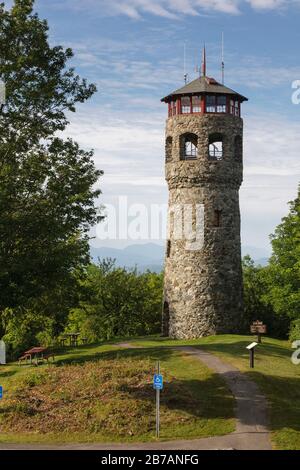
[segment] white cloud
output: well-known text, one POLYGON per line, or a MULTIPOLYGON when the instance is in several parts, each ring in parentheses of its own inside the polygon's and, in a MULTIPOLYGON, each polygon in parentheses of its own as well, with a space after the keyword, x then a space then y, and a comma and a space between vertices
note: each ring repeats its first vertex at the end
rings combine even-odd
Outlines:
MULTIPOLYGON (((123 43, 105 38, 97 38, 93 40, 87 40, 83 43, 69 42, 64 43, 64 47, 70 47, 74 50, 75 56, 74 61, 76 66, 89 68, 89 78, 98 84, 100 92, 110 92, 111 96, 131 93, 136 89, 156 96, 157 102, 161 96, 181 86, 183 74, 182 67, 182 57, 179 53, 172 58, 157 59, 157 50, 161 50, 163 46, 158 45, 160 34, 151 36, 151 46, 144 42, 143 49, 146 59, 140 59, 138 55, 138 47, 137 42, 124 41, 123 43)), ((300 78, 300 66, 295 65, 283 66, 285 60, 281 55, 275 62, 270 56, 238 55, 228 52, 226 59, 226 82, 228 86, 239 89, 242 85, 252 89, 266 89, 270 90, 283 85, 290 90, 292 82, 300 78)), ((220 80, 220 75, 217 46, 213 42, 207 45, 209 61, 209 74, 220 80)), ((190 80, 196 79, 195 66, 195 49, 188 44, 187 53, 187 70, 190 80)), ((168 49, 170 42, 166 40, 165 53, 168 49)), ((135 99, 133 95, 128 97, 131 104, 135 99)))
POLYGON ((238 6, 241 0, 84 0, 64 0, 64 2, 55 0, 53 6, 60 9, 66 6, 70 8, 80 10, 97 9, 101 15, 109 16, 124 15, 134 19, 139 19, 146 13, 171 19, 178 19, 182 15, 199 15, 204 11, 217 11, 234 14, 239 13, 238 6))
POLYGON ((254 9, 260 11, 287 8, 293 5, 299 4, 299 0, 85 0, 84 2, 81 0, 54 0, 53 5, 57 8, 63 8, 66 6, 73 9, 96 10, 102 15, 107 16, 123 15, 136 20, 142 18, 143 15, 148 13, 153 15, 171 19, 178 19, 183 15, 190 15, 194 16, 212 12, 217 12, 236 15, 242 12, 244 6, 248 4, 254 9))
POLYGON ((296 197, 298 183, 300 179, 300 173, 299 154, 296 143, 296 137, 299 131, 299 123, 288 120, 283 117, 272 114, 259 112, 245 118, 244 147, 244 182, 240 191, 243 243, 247 245, 252 245, 268 247, 268 236, 288 211, 288 202, 296 197))
MULTIPOLYGON (((145 13, 170 19, 179 19, 181 15, 197 16, 205 13, 216 12, 235 15, 240 13, 246 4, 250 5, 254 10, 263 11, 273 10, 285 8, 295 5, 299 5, 300 0, 51 0, 51 7, 58 9, 64 9, 65 7, 76 10, 93 11, 97 10, 101 16, 110 16, 123 15, 135 20, 141 19, 145 13)), ((10 8, 13 4, 13 0, 5 0, 6 8, 10 8)), ((37 4, 46 2, 50 0, 37 0, 37 4)))
POLYGON ((254 9, 262 10, 267 9, 276 9, 285 5, 287 5, 292 2, 288 0, 247 0, 254 9))
MULTIPOLYGON (((105 204, 114 203, 119 195, 126 195, 131 203, 143 203, 148 207, 150 203, 166 204, 168 194, 164 176, 164 142, 165 108, 160 111, 150 110, 146 114, 125 109, 94 108, 74 116, 68 133, 84 147, 95 149, 95 162, 105 173, 99 184, 103 192, 101 202, 105 204)), ((269 244, 268 237, 288 210, 287 202, 295 198, 300 177, 300 170, 298 149, 295 143, 299 132, 299 124, 277 115, 252 111, 251 115, 245 117, 244 148, 244 181, 240 192, 242 221, 243 244, 268 248, 269 244)))
POLYGON ((245 161, 246 171, 248 168, 257 168, 253 173, 255 175, 259 173, 259 169, 261 169, 260 174, 264 174, 284 176, 300 176, 299 153, 297 145, 295 145, 296 137, 299 132, 299 122, 287 120, 282 116, 268 113, 263 114, 260 112, 245 118, 245 161))

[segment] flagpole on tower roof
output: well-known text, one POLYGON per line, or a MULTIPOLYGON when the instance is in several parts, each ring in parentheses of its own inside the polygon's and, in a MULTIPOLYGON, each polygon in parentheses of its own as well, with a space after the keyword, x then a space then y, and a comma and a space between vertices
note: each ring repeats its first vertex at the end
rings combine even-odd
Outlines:
POLYGON ((205 77, 206 77, 206 47, 204 42, 203 52, 202 63, 202 76, 205 77))

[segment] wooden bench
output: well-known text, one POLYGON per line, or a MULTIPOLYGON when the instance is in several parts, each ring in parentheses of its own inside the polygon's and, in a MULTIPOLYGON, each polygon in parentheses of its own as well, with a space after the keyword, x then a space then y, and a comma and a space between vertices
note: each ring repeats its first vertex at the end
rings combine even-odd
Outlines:
POLYGON ((53 353, 49 352, 49 351, 46 347, 42 347, 38 346, 40 347, 34 347, 29 350, 24 352, 22 356, 19 359, 19 364, 20 366, 22 361, 29 360, 31 365, 32 364, 34 363, 37 367, 39 363, 43 363, 45 361, 49 362, 49 360, 51 357, 54 363, 55 359, 55 358, 53 353))
POLYGON ((26 364, 29 359, 30 363, 32 358, 30 354, 24 354, 23 356, 19 357, 18 362, 19 360, 19 365, 21 365, 21 362, 26 360, 26 364))
POLYGON ((59 342, 61 347, 64 347, 65 345, 66 340, 67 342, 67 338, 65 337, 61 337, 63 338, 60 338, 59 342))

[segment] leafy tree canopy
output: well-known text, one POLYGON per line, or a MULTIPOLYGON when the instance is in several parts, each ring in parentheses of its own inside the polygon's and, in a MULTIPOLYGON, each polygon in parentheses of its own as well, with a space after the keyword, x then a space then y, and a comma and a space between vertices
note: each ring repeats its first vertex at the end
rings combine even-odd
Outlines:
POLYGON ((161 318, 163 282, 163 273, 158 274, 149 272, 140 273, 136 270, 127 270, 123 268, 116 267, 114 260, 104 259, 96 265, 90 265, 87 272, 87 276, 83 283, 81 302, 79 307, 70 312, 67 331, 79 331, 91 341, 110 339, 119 337, 159 333, 161 329, 161 318))
POLYGON ((81 149, 77 143, 70 139, 65 140, 57 134, 65 129, 68 123, 68 115, 76 110, 76 104, 85 102, 95 93, 96 87, 78 76, 68 64, 73 55, 72 51, 59 46, 51 47, 49 43, 47 22, 41 19, 33 12, 34 0, 15 0, 13 7, 7 11, 4 4, 0 4, 0 79, 6 85, 6 102, 0 106, 0 312, 9 308, 15 311, 27 309, 39 310, 50 315, 58 315, 76 301, 78 271, 89 261, 88 233, 90 226, 100 220, 94 203, 100 192, 95 185, 102 172, 95 169, 92 152, 81 149))
POLYGON ((290 203, 290 210, 288 214, 277 227, 274 233, 271 237, 273 251, 268 265, 264 267, 256 266, 248 256, 243 259, 244 291, 245 314, 250 323, 252 320, 259 319, 265 321, 268 327, 268 333, 277 336, 286 336, 291 324, 292 326, 292 332, 291 337, 296 337, 299 333, 300 311, 300 205, 299 188, 298 194, 295 200, 290 203))
POLYGON ((295 319, 300 318, 300 185, 296 199, 290 203, 290 210, 288 215, 282 219, 281 223, 276 229, 274 233, 271 237, 273 252, 270 262, 269 268, 267 273, 269 288, 266 292, 265 299, 272 304, 275 312, 281 315, 285 315, 291 319, 295 319))

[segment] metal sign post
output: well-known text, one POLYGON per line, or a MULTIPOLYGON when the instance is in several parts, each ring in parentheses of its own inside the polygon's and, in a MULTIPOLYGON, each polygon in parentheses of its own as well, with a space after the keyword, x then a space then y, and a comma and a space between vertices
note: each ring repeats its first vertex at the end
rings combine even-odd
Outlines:
POLYGON ((245 348, 249 350, 250 358, 250 368, 254 368, 254 357, 255 347, 259 344, 256 342, 254 342, 252 343, 245 348))
POLYGON ((156 391, 156 438, 159 438, 160 430, 160 392, 163 388, 163 377, 160 373, 160 363, 158 360, 157 365, 157 374, 154 375, 153 384, 153 386, 156 391))
POLYGON ((250 350, 250 368, 254 368, 254 348, 250 350))
MULTIPOLYGON (((158 387, 156 390, 156 438, 159 438, 160 428, 160 390, 158 387)), ((160 373, 160 364, 158 360, 157 367, 157 374, 159 377, 160 373)))

